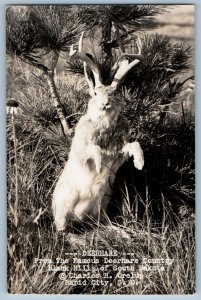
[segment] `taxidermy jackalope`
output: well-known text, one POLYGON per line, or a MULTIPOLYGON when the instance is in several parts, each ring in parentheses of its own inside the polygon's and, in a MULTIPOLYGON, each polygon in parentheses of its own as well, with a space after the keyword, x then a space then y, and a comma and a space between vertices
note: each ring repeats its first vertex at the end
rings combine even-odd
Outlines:
POLYGON ((142 150, 138 142, 128 143, 130 136, 128 122, 121 114, 121 108, 114 94, 121 81, 130 69, 140 62, 141 56, 141 42, 139 37, 137 43, 139 54, 133 54, 123 53, 121 58, 115 64, 112 69, 111 75, 111 85, 103 85, 101 75, 98 67, 88 55, 82 51, 83 32, 79 41, 78 51, 74 49, 72 44, 69 55, 74 58, 80 59, 84 64, 84 71, 87 82, 88 82, 91 99, 89 100, 87 113, 81 117, 76 127, 68 160, 54 190, 52 206, 55 223, 58 231, 63 230, 70 220, 77 220, 82 221, 93 220, 97 221, 102 220, 107 220, 104 217, 112 191, 111 187, 114 181, 116 172, 123 163, 132 155, 134 159, 134 165, 137 169, 142 170, 144 163, 144 159, 142 150), (88 75, 87 66, 92 71, 93 79, 88 75), (128 56, 134 59, 130 64, 128 61, 128 56))

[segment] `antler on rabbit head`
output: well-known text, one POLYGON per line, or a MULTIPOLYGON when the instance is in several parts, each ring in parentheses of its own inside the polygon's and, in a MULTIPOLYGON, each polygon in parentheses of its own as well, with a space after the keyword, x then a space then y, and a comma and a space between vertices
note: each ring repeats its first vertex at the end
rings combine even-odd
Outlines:
MULTIPOLYGON (((90 105, 93 103, 97 108, 105 110, 110 109, 114 106, 115 98, 115 93, 123 78, 133 67, 139 63, 142 57, 141 52, 141 48, 142 46, 139 37, 137 43, 138 50, 138 54, 122 53, 121 57, 114 65, 111 70, 111 74, 108 74, 108 77, 111 77, 111 85, 103 85, 99 68, 97 66, 91 58, 92 56, 82 51, 82 48, 84 32, 82 32, 78 45, 78 50, 74 50, 73 44, 71 47, 69 55, 71 57, 77 58, 83 61, 85 77, 88 83, 89 87, 90 95, 93 97, 90 101, 90 105), (93 79, 88 75, 87 71, 87 67, 89 67, 93 75, 93 79), (130 64, 127 57, 133 58, 134 59, 130 64)), ((116 109, 121 105, 118 103, 116 109)))
MULTIPOLYGON (((111 85, 105 85, 103 83, 99 69, 93 61, 86 53, 82 52, 82 46, 83 32, 79 42, 78 52, 71 47, 70 56, 80 58, 84 63, 84 71, 90 90, 92 96, 89 102, 87 113, 81 117, 76 126, 68 161, 62 174, 55 188, 52 204, 55 222, 58 230, 64 230, 66 219, 70 219, 72 216, 81 221, 90 219, 99 221, 101 216, 105 219, 105 214, 112 191, 112 185, 114 181, 116 172, 119 168, 129 156, 134 156, 134 164, 138 169, 142 169, 144 162, 142 150, 138 142, 128 143, 129 139, 129 125, 126 119, 121 115, 119 103, 114 94, 121 80, 131 68, 139 62, 140 54, 133 55, 134 61, 130 63, 126 60, 127 54, 123 54, 123 60, 119 60, 112 69, 112 75, 108 74, 111 78, 111 85), (93 74, 93 79, 88 76, 86 67, 88 66, 93 74)), ((140 42, 138 42, 140 49, 140 42)))

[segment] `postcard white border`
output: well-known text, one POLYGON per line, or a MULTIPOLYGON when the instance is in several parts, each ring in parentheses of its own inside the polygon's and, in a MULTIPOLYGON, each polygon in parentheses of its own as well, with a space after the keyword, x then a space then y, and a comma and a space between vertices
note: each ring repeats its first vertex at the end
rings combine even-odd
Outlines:
POLYGON ((200 235, 201 221, 201 135, 201 100, 200 98, 201 92, 201 36, 200 32, 201 24, 201 2, 198 0, 190 1, 182 0, 184 1, 175 0, 155 1, 151 0, 141 1, 124 0, 93 1, 89 0, 81 1, 70 0, 66 1, 58 1, 54 0, 50 1, 29 0, 25 1, 21 0, 16 1, 14 0, 11 1, 1 0, 0 9, 0 76, 0 158, 0 174, 1 178, 0 183, 0 261, 0 299, 48 299, 60 299, 63 297, 78 299, 85 299, 98 297, 100 299, 105 299, 109 297, 111 299, 123 299, 127 298, 138 299, 172 299, 170 300, 179 299, 200 299, 201 295, 201 239, 200 235), (195 104, 196 120, 196 200, 196 294, 192 295, 111 295, 39 295, 32 295, 28 294, 24 295, 15 295, 7 294, 7 257, 6 253, 7 233, 7 216, 6 183, 6 114, 5 105, 6 83, 5 42, 5 6, 8 5, 22 4, 26 5, 31 4, 53 4, 51 3, 58 4, 139 4, 176 4, 180 5, 185 4, 193 4, 196 6, 195 13, 196 17, 195 32, 196 32, 195 39, 196 50, 195 61, 196 87, 196 100, 195 104))

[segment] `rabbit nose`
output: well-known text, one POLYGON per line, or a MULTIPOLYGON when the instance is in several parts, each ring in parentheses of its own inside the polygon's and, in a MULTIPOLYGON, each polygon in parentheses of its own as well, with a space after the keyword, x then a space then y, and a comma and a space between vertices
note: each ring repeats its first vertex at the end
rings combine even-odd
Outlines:
POLYGON ((111 108, 111 105, 108 103, 107 103, 103 105, 103 109, 106 109, 111 108))

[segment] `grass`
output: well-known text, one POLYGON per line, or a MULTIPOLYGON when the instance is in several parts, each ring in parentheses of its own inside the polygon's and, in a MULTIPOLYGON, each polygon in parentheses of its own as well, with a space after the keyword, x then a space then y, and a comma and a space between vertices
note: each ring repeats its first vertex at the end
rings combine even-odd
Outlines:
MULTIPOLYGON (((15 261, 14 270, 10 269, 11 274, 9 284, 11 293, 33 293, 40 294, 44 293, 51 294, 73 294, 77 293, 90 294, 191 294, 194 290, 194 254, 195 246, 193 240, 194 233, 192 229, 192 221, 190 221, 175 230, 166 229, 163 233, 158 229, 153 232, 153 228, 148 228, 139 224, 135 224, 136 229, 132 231, 131 239, 126 241, 120 236, 115 236, 114 232, 104 230, 106 229, 101 227, 96 238, 93 231, 73 239, 73 243, 58 238, 57 234, 52 229, 45 233, 45 229, 40 228, 37 235, 33 233, 32 239, 40 250, 34 255, 34 259, 43 259, 42 263, 33 263, 31 256, 36 252, 33 242, 30 245, 31 239, 30 233, 27 239, 24 240, 23 249, 19 260, 15 261), (131 257, 127 253, 134 255, 133 257, 141 263, 144 258, 173 259, 172 265, 165 265, 165 272, 162 268, 158 270, 147 271, 144 264, 144 272, 136 271, 143 276, 143 279, 139 280, 137 285, 132 285, 127 278, 122 279, 123 284, 120 283, 121 274, 130 274, 121 269, 124 265, 110 264, 107 270, 110 278, 108 282, 113 284, 105 287, 94 286, 92 280, 88 279, 86 286, 68 286, 58 277, 61 272, 48 272, 45 259, 52 260, 54 265, 59 266, 61 265, 56 263, 56 258, 60 257, 65 258, 70 257, 68 265, 70 271, 66 272, 67 280, 73 272, 73 257, 63 254, 67 252, 77 253, 76 258, 81 258, 83 249, 88 250, 98 248, 104 250, 112 249, 118 251, 118 257, 129 259, 131 257)), ((92 258, 98 258, 101 262, 95 265, 99 274, 99 279, 105 281, 104 272, 100 269, 105 265, 101 260, 99 255, 92 258)), ((93 266, 89 264, 90 269, 93 266)))
MULTIPOLYGON (((140 140, 145 151, 145 168, 141 172, 134 169, 132 161, 128 161, 118 172, 114 188, 114 193, 111 204, 108 209, 108 214, 111 220, 118 230, 111 227, 105 227, 101 224, 95 224, 86 230, 77 230, 76 234, 72 228, 63 234, 58 234, 54 227, 51 212, 51 201, 53 189, 67 159, 71 140, 63 136, 58 119, 49 101, 50 96, 42 74, 36 71, 32 72, 21 64, 21 75, 16 77, 16 70, 20 70, 17 64, 13 75, 17 79, 14 85, 7 84, 9 96, 14 95, 19 103, 19 112, 15 117, 15 135, 13 135, 12 117, 8 115, 7 126, 7 173, 8 195, 8 287, 9 293, 20 294, 41 293, 52 294, 191 294, 195 292, 195 247, 194 224, 194 118, 187 106, 183 112, 180 105, 177 109, 177 114, 174 118, 170 115, 166 116, 165 122, 155 132, 149 120, 143 124, 140 140), (108 285, 95 285, 93 279, 87 277, 85 285, 70 285, 65 283, 74 272, 75 264, 73 258, 97 259, 97 263, 85 263, 86 267, 90 269, 90 274, 96 274, 98 280, 104 282, 108 281, 108 285), (98 250, 106 251, 111 250, 118 254, 118 258, 136 259, 135 270, 123 270, 129 263, 104 263, 105 255, 82 256, 83 251, 98 250), (64 264, 69 271, 48 271, 49 265, 61 268, 62 264, 55 260, 59 258, 68 259, 64 264), (172 260, 172 264, 150 263, 145 263, 144 259, 172 260), (14 223, 16 195, 19 199, 17 212, 18 227, 14 223), (133 272, 144 278, 130 281, 129 275, 133 272), (60 279, 64 272, 65 280, 60 279), (104 277, 106 272, 110 278, 104 277), (30 81, 33 86, 30 90, 30 81), (18 188, 16 192, 16 181, 18 188)), ((88 98, 83 81, 80 77, 58 76, 57 80, 58 90, 62 96, 61 100, 67 111, 67 115, 71 115, 71 123, 75 124, 81 115, 86 109, 88 98)), ((109 258, 116 259, 114 254, 109 258)))

